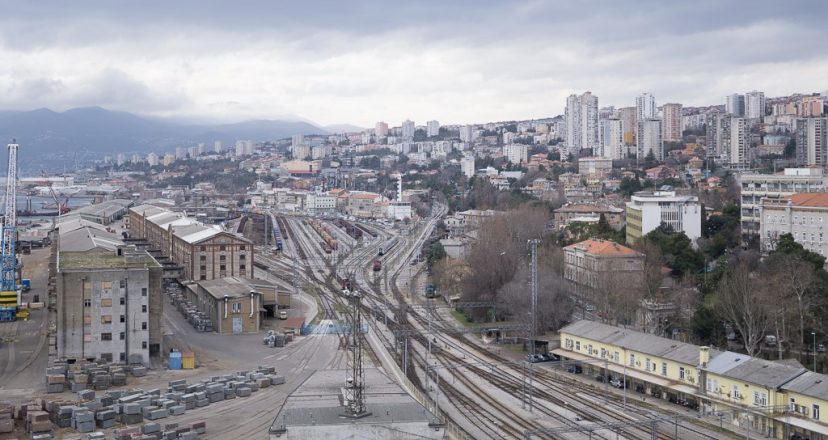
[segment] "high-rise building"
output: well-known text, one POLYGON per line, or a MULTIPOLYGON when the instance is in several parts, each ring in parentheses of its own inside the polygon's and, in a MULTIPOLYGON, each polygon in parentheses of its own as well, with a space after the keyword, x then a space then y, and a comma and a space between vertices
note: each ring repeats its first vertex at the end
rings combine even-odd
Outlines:
POLYGON ((291 138, 291 146, 295 146, 304 144, 304 136, 301 134, 293 134, 291 138))
POLYGON ((726 144, 723 149, 729 153, 727 164, 732 168, 744 168, 748 167, 750 163, 750 159, 748 155, 749 149, 749 136, 748 129, 749 125, 746 118, 740 118, 732 117, 729 122, 729 136, 725 137, 726 144))
POLYGON ((677 103, 667 103, 662 106, 662 116, 663 138, 664 142, 678 142, 682 140, 682 132, 681 119, 682 105, 677 103))
POLYGON ((744 116, 749 119, 760 119, 764 117, 765 113, 765 97, 763 92, 753 91, 746 94, 744 98, 744 116))
POLYGON ((474 176, 475 172, 475 157, 472 155, 466 155, 460 160, 461 170, 465 177, 470 178, 474 176))
POLYGON ((707 114, 706 123, 706 154, 708 159, 714 159, 719 162, 724 154, 724 143, 723 139, 725 128, 727 131, 727 136, 729 136, 729 120, 731 116, 729 114, 718 112, 711 112, 707 114))
POLYGON ((138 154, 136 153, 132 155, 131 162, 134 164, 138 164, 143 162, 145 160, 138 154))
POLYGON ((658 161, 663 160, 662 120, 656 118, 650 118, 638 121, 636 140, 637 158, 643 161, 651 152, 658 161))
POLYGON ((252 140, 237 140, 235 144, 235 155, 238 157, 245 156, 253 154, 253 145, 254 145, 252 140))
POLYGON ((221 140, 218 140, 214 141, 214 153, 219 153, 219 154, 223 152, 223 143, 221 140))
POLYGON ((637 124, 636 107, 627 107, 619 109, 618 111, 624 130, 623 138, 625 145, 630 146, 635 145, 635 135, 637 124))
POLYGON ((624 140, 624 122, 619 118, 610 118, 605 121, 602 127, 604 135, 601 156, 608 159, 616 160, 623 159, 626 155, 626 146, 624 140))
POLYGON ((310 156, 311 156, 311 147, 307 145, 301 144, 303 145, 296 145, 292 147, 292 153, 293 159, 298 160, 303 160, 310 156))
POLYGON ((172 153, 166 153, 163 158, 163 162, 162 162, 164 166, 168 166, 175 162, 176 158, 172 153))
POLYGON ((802 118, 796 120, 796 131, 795 136, 797 165, 802 166, 823 166, 828 165, 828 144, 826 143, 828 135, 828 118, 802 118))
POLYGON ((652 119, 658 116, 656 104, 654 96, 651 94, 646 92, 636 97, 636 114, 637 120, 652 119))
POLYGON ((187 148, 185 147, 176 147, 175 152, 175 158, 178 159, 186 159, 188 152, 187 148))
POLYGON ((803 117, 819 117, 825 115, 825 99, 821 96, 808 96, 802 98, 798 106, 798 114, 803 117))
POLYGON ((512 144, 510 145, 505 145, 503 148, 503 153, 509 162, 515 164, 524 163, 528 163, 528 149, 527 145, 523 144, 512 144))
POLYGON ((580 151, 584 149, 591 149, 595 150, 600 148, 599 122, 598 107, 598 97, 591 94, 592 93, 588 91, 581 95, 570 95, 567 99, 567 103, 565 111, 566 131, 566 140, 565 144, 567 153, 577 156, 580 151))
POLYGON ((150 166, 157 166, 159 163, 159 157, 156 153, 152 152, 148 154, 147 154, 146 158, 147 162, 150 166))
POLYGON ((733 94, 726 97, 726 112, 734 116, 741 117, 745 115, 745 96, 738 94, 733 94))
POLYGON ((432 120, 427 122, 427 136, 430 137, 438 136, 439 134, 439 130, 440 126, 439 122, 435 120, 432 120))
POLYGON ((469 143, 473 141, 473 137, 474 133, 473 126, 469 125, 459 127, 459 136, 461 141, 469 143))
POLYGON ((377 138, 383 138, 388 136, 388 132, 389 130, 388 125, 386 122, 380 121, 375 124, 375 126, 374 133, 377 138))
POLYGON ((402 124, 401 131, 402 138, 406 138, 410 139, 414 137, 415 131, 415 123, 410 120, 405 120, 402 124))

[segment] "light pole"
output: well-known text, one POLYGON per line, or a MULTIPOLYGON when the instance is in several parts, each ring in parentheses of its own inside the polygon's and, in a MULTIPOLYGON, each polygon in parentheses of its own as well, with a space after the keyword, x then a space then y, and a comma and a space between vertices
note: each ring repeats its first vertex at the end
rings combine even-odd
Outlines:
POLYGON ((817 353, 816 338, 816 334, 817 333, 813 332, 811 333, 813 340, 813 371, 816 372, 816 365, 817 353))

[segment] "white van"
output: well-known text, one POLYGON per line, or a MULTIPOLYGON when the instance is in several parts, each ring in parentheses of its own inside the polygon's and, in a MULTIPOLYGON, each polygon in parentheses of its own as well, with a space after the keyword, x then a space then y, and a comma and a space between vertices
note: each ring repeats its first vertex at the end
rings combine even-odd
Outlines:
POLYGON ((288 318, 288 314, 287 311, 283 310, 281 311, 279 311, 279 319, 284 320, 285 320, 288 318))

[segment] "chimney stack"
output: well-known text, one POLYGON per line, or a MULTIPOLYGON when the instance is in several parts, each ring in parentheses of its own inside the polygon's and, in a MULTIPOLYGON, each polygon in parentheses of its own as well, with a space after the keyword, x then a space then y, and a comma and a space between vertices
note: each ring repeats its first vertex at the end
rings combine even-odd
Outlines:
POLYGON ((702 368, 706 368, 710 360, 710 354, 709 350, 710 350, 708 346, 701 346, 699 349, 699 361, 700 365, 702 368))

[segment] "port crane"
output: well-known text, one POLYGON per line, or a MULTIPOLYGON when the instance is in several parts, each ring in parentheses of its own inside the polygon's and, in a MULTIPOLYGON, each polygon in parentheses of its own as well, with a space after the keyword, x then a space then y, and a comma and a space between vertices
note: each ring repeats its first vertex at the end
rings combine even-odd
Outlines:
POLYGON ((17 284, 18 263, 16 252, 17 230, 17 202, 16 198, 17 178, 17 154, 19 146, 15 139, 8 146, 8 169, 6 181, 4 213, 0 243, 2 250, 0 254, 0 321, 16 321, 20 304, 20 294, 17 284))

